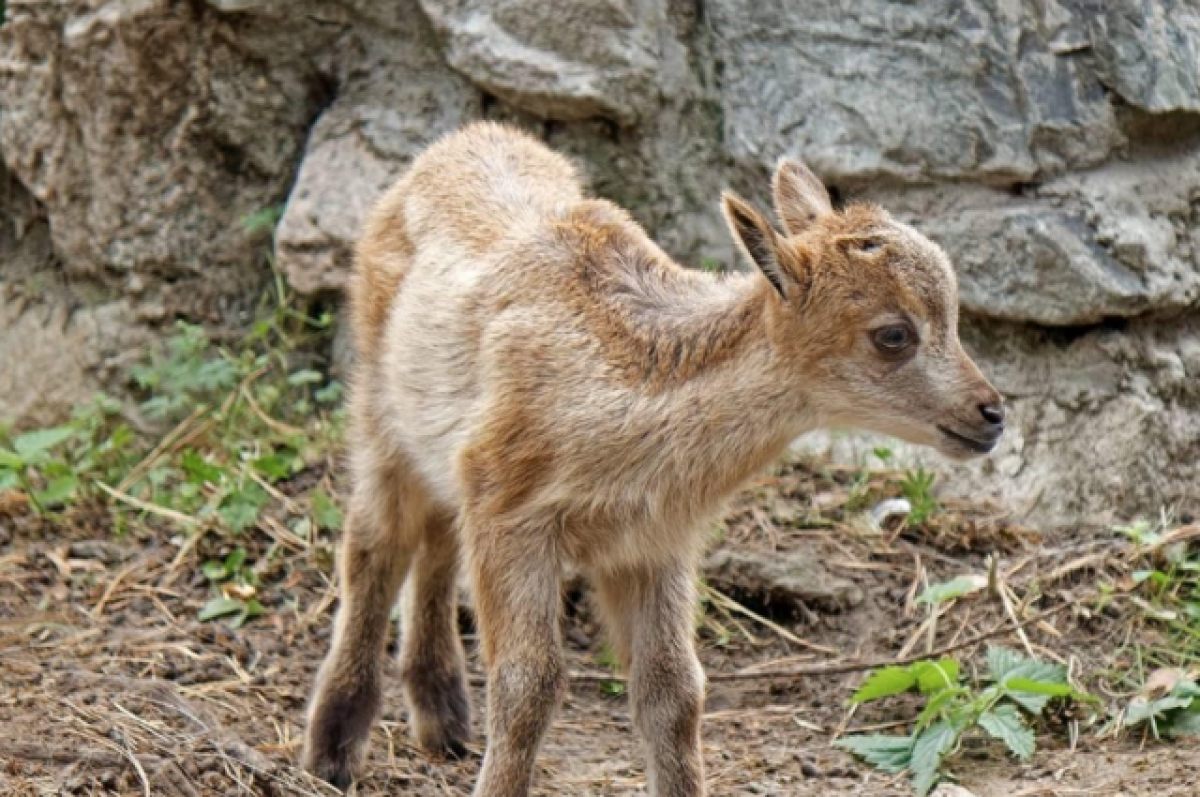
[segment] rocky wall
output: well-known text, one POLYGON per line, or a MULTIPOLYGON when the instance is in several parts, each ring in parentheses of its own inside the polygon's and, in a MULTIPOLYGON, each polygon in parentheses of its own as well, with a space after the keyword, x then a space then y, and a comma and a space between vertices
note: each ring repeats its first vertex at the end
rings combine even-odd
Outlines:
POLYGON ((1192 506, 1199 399, 1191 386, 1200 363, 1200 231, 1200 4, 1192 0, 929 0, 918 2, 807 0, 24 0, 9 0, 0 39, 0 148, 12 178, 1 205, 0 366, 17 363, 29 348, 72 349, 75 365, 0 377, 0 414, 27 423, 42 420, 109 377, 114 365, 176 316, 235 326, 266 273, 261 238, 247 232, 243 219, 282 207, 273 245, 279 267, 301 294, 336 297, 345 283, 350 247, 367 206, 419 151, 440 134, 480 116, 513 120, 579 159, 595 190, 630 208, 667 250, 688 264, 737 266, 716 206, 720 188, 730 185, 765 204, 768 171, 781 154, 804 158, 840 197, 877 200, 942 242, 960 269, 965 336, 1014 405, 1014 430, 995 459, 957 472, 953 487, 1023 501, 1039 519, 1069 521, 1192 506))

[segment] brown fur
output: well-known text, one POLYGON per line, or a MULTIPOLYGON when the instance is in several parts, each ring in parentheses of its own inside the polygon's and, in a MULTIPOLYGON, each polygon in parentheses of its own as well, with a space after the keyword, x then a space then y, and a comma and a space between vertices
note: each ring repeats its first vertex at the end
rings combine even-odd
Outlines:
POLYGON ((630 670, 634 721, 648 743, 650 791, 657 797, 696 797, 705 793, 700 735, 704 680, 693 646, 694 572, 706 525, 726 498, 804 431, 834 423, 885 431, 962 458, 990 449, 1001 431, 999 397, 958 345, 955 277, 940 249, 878 208, 857 205, 835 214, 820 181, 798 162, 782 162, 773 184, 782 233, 744 201, 727 194, 723 205, 735 239, 762 273, 717 277, 683 269, 671 261, 621 209, 585 196, 572 165, 531 138, 500 125, 476 124, 433 145, 377 205, 358 249, 350 307, 359 356, 351 390, 353 495, 341 569, 343 596, 332 647, 314 689, 304 756, 307 767, 340 785, 349 782, 379 707, 386 617, 411 566, 402 619, 401 667, 414 735, 429 750, 459 752, 470 731, 462 649, 455 633, 453 587, 460 555, 469 570, 488 678, 487 753, 475 794, 485 797, 525 797, 538 746, 567 685, 559 624, 561 574, 570 566, 591 579, 621 661, 630 670))

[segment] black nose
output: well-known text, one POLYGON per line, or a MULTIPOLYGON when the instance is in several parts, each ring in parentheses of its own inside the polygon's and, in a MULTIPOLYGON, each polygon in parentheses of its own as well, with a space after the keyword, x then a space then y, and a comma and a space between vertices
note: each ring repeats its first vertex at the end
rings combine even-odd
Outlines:
POLYGON ((987 423, 998 426, 1003 425, 1005 418, 1005 412, 1002 404, 983 404, 978 407, 982 417, 987 423))

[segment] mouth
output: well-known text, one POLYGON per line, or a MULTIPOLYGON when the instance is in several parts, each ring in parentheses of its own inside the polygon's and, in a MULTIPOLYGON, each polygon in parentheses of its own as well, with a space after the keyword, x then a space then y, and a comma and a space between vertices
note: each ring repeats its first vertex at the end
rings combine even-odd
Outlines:
POLYGON ((980 454, 986 454, 991 452, 996 446, 999 439, 999 435, 985 439, 978 439, 960 434, 942 425, 935 427, 946 437, 958 444, 971 451, 980 454))

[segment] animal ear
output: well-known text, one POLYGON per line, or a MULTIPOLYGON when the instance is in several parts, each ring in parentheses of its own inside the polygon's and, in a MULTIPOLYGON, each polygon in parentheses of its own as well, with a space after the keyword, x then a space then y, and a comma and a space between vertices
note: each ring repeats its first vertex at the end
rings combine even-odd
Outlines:
POLYGON ((727 191, 722 194, 722 209, 734 238, 745 256, 758 267, 782 297, 786 298, 797 285, 796 280, 780 263, 780 237, 770 222, 748 203, 732 192, 727 191))
POLYGON ((772 182, 775 209, 789 235, 797 235, 804 231, 819 217, 832 212, 832 204, 827 190, 819 178, 803 164, 793 159, 782 158, 777 165, 772 182))

